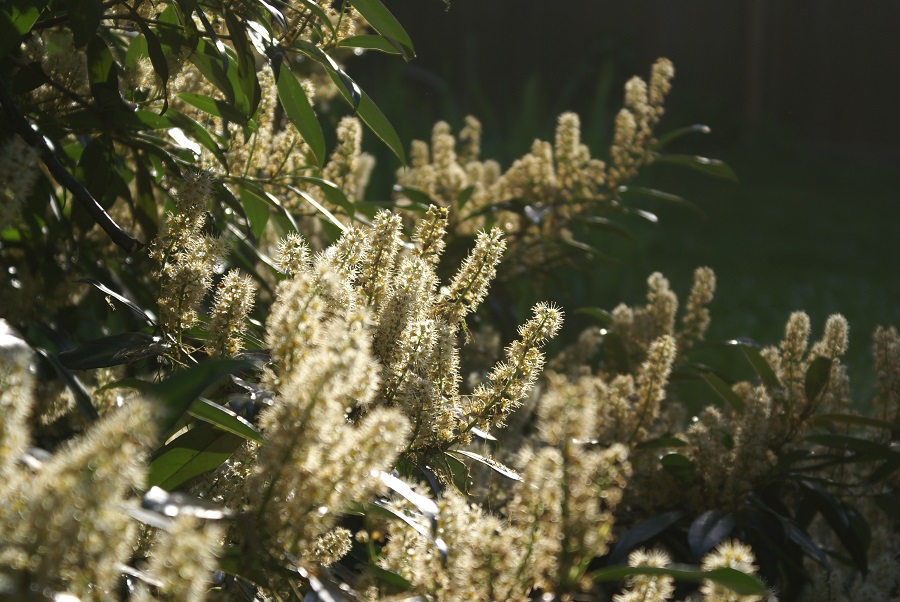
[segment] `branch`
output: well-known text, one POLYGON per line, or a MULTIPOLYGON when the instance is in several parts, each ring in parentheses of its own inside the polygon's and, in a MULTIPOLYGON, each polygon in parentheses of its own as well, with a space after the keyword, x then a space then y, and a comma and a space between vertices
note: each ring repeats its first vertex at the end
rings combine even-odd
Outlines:
POLYGON ((74 177, 62 164, 42 137, 29 123, 20 111, 8 87, 6 78, 1 78, 0 83, 0 101, 10 120, 14 131, 29 145, 39 150, 44 164, 59 184, 69 190, 93 219, 107 234, 113 242, 127 252, 141 249, 144 245, 123 231, 100 205, 87 188, 74 177))

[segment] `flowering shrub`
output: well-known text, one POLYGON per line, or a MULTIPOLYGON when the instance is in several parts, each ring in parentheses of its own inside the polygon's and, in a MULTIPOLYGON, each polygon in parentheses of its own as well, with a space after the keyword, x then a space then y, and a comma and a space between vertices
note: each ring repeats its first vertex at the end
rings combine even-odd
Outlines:
POLYGON ((4 282, 0 315, 0 596, 11 599, 256 600, 643 600, 884 599, 897 594, 897 440, 900 409, 900 337, 892 326, 875 331, 872 413, 862 415, 843 364, 850 328, 842 316, 829 317, 820 340, 810 345, 810 320, 802 311, 791 315, 778 347, 738 338, 721 345, 705 341, 716 280, 712 269, 698 268, 684 308, 663 274, 649 276, 646 305, 575 309, 600 323, 562 338, 563 309, 540 301, 507 342, 490 324, 491 284, 499 278, 542 277, 574 253, 596 253, 576 237, 581 223, 617 231, 616 215, 654 216, 632 204, 637 195, 671 198, 670 194, 633 185, 639 170, 666 160, 729 178, 728 167, 711 159, 663 154, 665 144, 696 127, 656 137, 675 70, 667 59, 654 62, 648 80, 629 79, 606 160, 591 156, 574 113, 559 115, 554 142, 539 141, 507 168, 481 156, 481 124, 470 116, 456 138, 444 122, 434 125, 430 143, 412 141, 409 156, 388 120, 342 66, 359 49, 414 57, 411 38, 378 0, 266 2, 12 0, 0 6, 0 252, 4 282), (360 150, 365 125, 403 161, 391 202, 369 202, 365 191, 375 160, 360 150), (740 349, 754 373, 742 381, 693 360, 692 349, 740 349), (691 417, 677 381, 706 385, 719 400, 691 417), (352 113, 336 121, 336 143, 328 153, 320 119, 339 97, 352 113))

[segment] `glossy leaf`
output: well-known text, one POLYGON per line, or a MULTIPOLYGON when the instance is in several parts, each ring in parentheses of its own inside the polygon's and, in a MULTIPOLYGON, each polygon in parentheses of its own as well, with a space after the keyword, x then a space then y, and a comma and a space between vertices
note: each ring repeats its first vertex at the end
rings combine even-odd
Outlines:
POLYGON ((355 205, 349 201, 341 188, 331 181, 320 178, 309 176, 295 176, 295 180, 307 182, 319 188, 329 202, 345 210, 347 214, 351 219, 354 217, 356 209, 355 205))
POLYGON ((629 240, 634 240, 633 235, 625 228, 619 224, 607 218, 591 215, 577 215, 572 218, 575 222, 584 224, 592 229, 611 233, 629 240))
POLYGON ((282 65, 278 77, 277 87, 279 99, 286 114, 304 140, 309 146, 315 159, 317 166, 322 166, 325 159, 325 141, 319 121, 302 86, 287 65, 282 65))
POLYGON ((610 554, 609 562, 615 564, 624 561, 635 547, 655 537, 670 527, 683 517, 685 513, 676 510, 655 516, 638 523, 619 537, 618 541, 610 554))
POLYGON ((337 43, 337 47, 357 48, 368 50, 373 50, 396 55, 402 54, 389 40, 380 35, 358 35, 348 37, 341 40, 337 43))
POLYGON ((432 521, 436 520, 438 516, 438 508, 436 504, 433 500, 414 491, 410 486, 400 479, 388 473, 382 471, 378 476, 380 481, 387 487, 408 501, 422 514, 432 521))
POLYGON ((768 362, 762 356, 759 352, 760 345, 748 339, 734 339, 726 342, 727 345, 733 345, 739 347, 748 361, 757 373, 765 386, 771 391, 782 389, 781 384, 768 362))
POLYGON ((898 424, 864 416, 849 414, 833 414, 826 414, 818 415, 813 418, 814 424, 821 425, 832 425, 835 423, 877 428, 892 429, 900 428, 898 424))
POLYGON ((95 287, 109 297, 123 304, 145 320, 151 325, 156 326, 156 317, 154 313, 149 310, 145 310, 134 302, 96 280, 89 278, 78 279, 78 282, 85 283, 95 287))
POLYGON ((86 52, 89 86, 91 93, 97 104, 98 109, 102 112, 113 112, 121 110, 123 106, 123 102, 119 92, 118 67, 107 45, 100 37, 95 35, 88 41, 86 52))
POLYGON ((686 479, 692 477, 694 473, 695 467, 692 461, 685 455, 677 453, 670 453, 663 455, 660 459, 660 463, 667 472, 678 479, 686 479))
POLYGON ((682 439, 674 436, 662 436, 642 442, 634 447, 637 449, 662 449, 674 447, 683 447, 688 445, 688 443, 682 439))
POLYGON ((262 235, 269 218, 269 204, 261 197, 246 187, 242 186, 239 193, 241 205, 249 221, 251 232, 258 241, 262 235))
POLYGON ((148 467, 148 484, 158 486, 168 491, 175 489, 189 480, 220 467, 242 444, 244 439, 232 433, 220 430, 204 423, 200 423, 195 427, 189 430, 168 443, 155 454, 148 467))
POLYGON ((223 167, 227 167, 227 159, 223 150, 205 127, 192 118, 178 111, 171 110, 167 113, 167 117, 171 123, 181 129, 194 140, 212 153, 223 167))
POLYGON ((73 43, 76 48, 81 48, 88 44, 95 34, 100 23, 104 8, 102 0, 67 0, 64 4, 70 19, 69 23, 73 36, 73 43))
POLYGON ((723 568, 706 571, 685 565, 674 564, 664 568, 643 566, 639 567, 618 566, 600 569, 589 574, 589 578, 595 582, 618 581, 634 575, 663 576, 670 576, 677 580, 698 583, 708 580, 725 587, 742 596, 764 596, 768 594, 768 590, 764 584, 755 577, 731 568, 723 568))
POLYGON ((389 594, 399 594, 410 590, 414 587, 410 582, 398 574, 387 570, 372 564, 365 564, 361 566, 362 571, 369 574, 380 584, 379 591, 389 594))
POLYGON ((802 485, 808 502, 813 504, 820 513, 850 555, 856 567, 865 574, 868 569, 868 558, 867 554, 870 535, 868 531, 868 526, 855 508, 840 501, 820 485, 806 480, 802 485))
POLYGON ((832 360, 827 357, 821 356, 815 358, 810 364, 805 375, 805 394, 808 402, 812 404, 816 401, 827 386, 830 378, 832 364, 832 360))
POLYGON ((654 150, 660 150, 670 143, 686 135, 694 133, 705 134, 711 133, 711 129, 707 126, 702 124, 695 124, 686 127, 678 128, 659 137, 657 141, 653 146, 654 150))
POLYGON ((256 0, 272 17, 284 33, 288 31, 288 26, 284 14, 271 3, 264 0, 256 0))
POLYGON ((735 182, 739 181, 732 168, 722 161, 699 156, 672 154, 670 155, 656 155, 653 160, 657 163, 664 163, 688 167, 701 172, 707 175, 735 182))
POLYGON ((10 52, 18 47, 23 36, 28 33, 37 21, 42 11, 49 4, 48 0, 37 2, 33 0, 10 0, 0 5, 0 59, 4 58, 10 52))
POLYGON ((660 200, 672 204, 686 208, 702 216, 705 214, 694 204, 680 196, 653 188, 634 186, 619 186, 619 194, 631 195, 660 200))
POLYGON ((41 348, 34 348, 36 352, 46 359, 53 367, 72 394, 81 413, 90 420, 96 420, 100 417, 94 406, 90 395, 80 380, 65 367, 55 355, 41 348))
POLYGON ((163 418, 162 430, 166 431, 172 427, 192 404, 199 397, 208 389, 215 385, 228 376, 253 367, 252 362, 229 359, 215 359, 206 361, 175 373, 166 380, 154 384, 146 390, 146 395, 153 399, 165 409, 166 414, 163 418))
POLYGON ((614 323, 614 319, 611 313, 603 309, 595 307, 585 307, 576 309, 573 313, 591 316, 609 327, 614 323))
POLYGON ((713 372, 706 372, 702 374, 702 378, 725 403, 739 411, 743 410, 745 406, 744 400, 719 376, 713 372))
POLYGON ((522 481, 522 477, 517 472, 497 461, 470 451, 464 450, 449 450, 448 453, 460 455, 475 461, 491 469, 505 477, 517 481, 522 481))
POLYGON ((415 53, 412 42, 407 33, 397 20, 379 0, 351 0, 351 4, 362 15, 372 28, 387 39, 402 55, 404 59, 408 61, 415 57, 415 53))
POLYGON ((164 353, 168 346, 163 341, 160 337, 137 332, 127 332, 91 340, 74 349, 59 354, 60 362, 69 369, 76 370, 85 370, 127 364, 164 353))
POLYGON ((287 188, 302 198, 306 202, 315 208, 327 221, 335 226, 340 232, 344 232, 348 227, 342 223, 331 212, 315 199, 305 192, 290 186, 287 188))
POLYGON ((256 64, 252 46, 248 39, 245 25, 232 10, 224 11, 225 20, 235 53, 235 61, 237 65, 237 77, 241 90, 248 101, 247 115, 251 116, 255 114, 261 100, 261 89, 256 73, 256 64))
POLYGON ((730 535, 735 525, 735 517, 731 514, 715 509, 704 512, 693 521, 688 531, 688 542, 691 552, 697 561, 730 535))
POLYGON ((211 502, 190 496, 180 492, 169 492, 157 486, 153 486, 142 496, 141 507, 173 519, 178 516, 190 516, 206 520, 218 520, 232 516, 230 511, 218 505, 211 502))
POLYGON ((263 438, 254 426, 246 420, 231 410, 204 398, 198 398, 186 411, 191 415, 223 430, 232 433, 250 441, 262 444, 263 438))
POLYGON ((211 115, 230 121, 243 124, 247 122, 247 117, 229 104, 221 100, 211 98, 203 95, 190 93, 181 93, 177 96, 185 102, 211 115))

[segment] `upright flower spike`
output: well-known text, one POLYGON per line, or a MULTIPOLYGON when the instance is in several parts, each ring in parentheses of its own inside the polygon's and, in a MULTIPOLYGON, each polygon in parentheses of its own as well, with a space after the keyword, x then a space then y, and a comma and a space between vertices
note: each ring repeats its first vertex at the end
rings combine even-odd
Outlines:
POLYGON ((637 378, 637 387, 634 411, 636 418, 635 429, 630 438, 629 444, 646 436, 646 428, 659 417, 661 402, 665 396, 671 370, 677 351, 674 339, 670 336, 664 335, 652 343, 648 352, 646 360, 642 366, 637 378))
POLYGON ((693 285, 687 301, 684 314, 682 318, 682 329, 678 336, 678 342, 679 354, 684 356, 694 344, 703 340, 710 322, 710 313, 708 307, 715 293, 716 281, 714 272, 709 267, 699 267, 695 270, 693 285))
POLYGON ((0 477, 4 482, 11 478, 15 471, 15 464, 29 444, 29 430, 27 424, 27 418, 33 404, 34 370, 34 353, 24 340, 9 325, 5 320, 0 319, 0 477))
POLYGON ((218 567, 214 552, 215 547, 221 544, 224 533, 220 525, 210 521, 201 523, 198 519, 190 516, 179 516, 172 521, 168 530, 162 532, 158 543, 153 549, 149 570, 150 575, 161 582, 161 590, 170 596, 172 600, 188 602, 201 602, 205 599, 214 572, 218 567))
POLYGON ((505 249, 505 242, 502 237, 502 231, 496 227, 489 232, 479 232, 475 246, 463 263, 446 290, 442 290, 440 302, 436 308, 436 315, 452 327, 456 328, 468 313, 474 311, 487 295, 489 284, 496 274, 496 268, 505 249))
POLYGON ((230 357, 236 355, 243 347, 241 336, 245 332, 247 318, 253 306, 256 289, 250 276, 243 276, 235 269, 228 272, 217 287, 207 328, 209 335, 206 346, 208 352, 214 357, 223 356, 230 357))
POLYGON ((374 306, 380 306, 388 289, 389 284, 393 276, 398 253, 401 247, 400 232, 402 221, 400 216, 387 211, 380 211, 375 217, 372 228, 368 234, 368 253, 361 259, 358 280, 367 305, 374 306))
MULTIPOLYGON (((613 602, 664 602, 671 599, 675 593, 674 579, 667 575, 634 575, 626 579, 626 588, 624 592, 613 596, 613 602)), ((644 567, 665 568, 671 564, 671 560, 668 554, 659 550, 647 551, 643 548, 629 553, 628 563, 629 567, 644 567)))

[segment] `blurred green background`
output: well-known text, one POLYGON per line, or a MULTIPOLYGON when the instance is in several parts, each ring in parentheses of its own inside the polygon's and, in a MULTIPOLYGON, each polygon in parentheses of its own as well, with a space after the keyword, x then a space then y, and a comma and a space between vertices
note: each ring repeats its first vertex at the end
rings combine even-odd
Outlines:
MULTIPOLYGON (((594 266, 571 276, 571 287, 558 295, 568 310, 583 304, 610 308, 622 300, 633 305, 643 299, 647 274, 662 270, 680 295, 686 294, 695 265, 713 266, 719 279, 710 338, 747 336, 768 344, 779 340, 790 311, 806 309, 817 337, 828 314, 841 311, 851 321, 851 373, 870 375, 870 334, 877 324, 900 324, 900 116, 900 67, 900 3, 875 0, 728 0, 619 0, 613 1, 453 0, 448 11, 442 0, 384 0, 413 38, 419 56, 409 64, 373 52, 349 62, 348 70, 388 116, 404 141, 427 138, 436 119, 448 120, 457 132, 466 113, 476 115, 484 124, 483 156, 497 158, 504 167, 527 151, 533 138, 552 139, 557 114, 570 109, 582 115, 583 137, 595 156, 605 156, 624 81, 634 74, 646 77, 653 59, 662 55, 674 60, 676 80, 660 132, 695 123, 709 124, 713 134, 682 139, 674 150, 724 159, 737 172, 739 183, 716 181, 685 169, 657 165, 645 171, 643 183, 684 196, 698 206, 703 215, 670 206, 643 204, 660 216, 659 224, 629 223, 635 242, 608 241, 620 264, 594 266)), ((398 162, 370 134, 365 147, 379 158, 369 198, 387 198, 398 162)))

